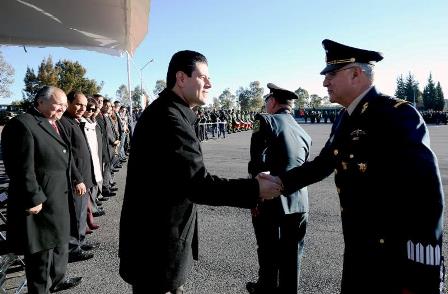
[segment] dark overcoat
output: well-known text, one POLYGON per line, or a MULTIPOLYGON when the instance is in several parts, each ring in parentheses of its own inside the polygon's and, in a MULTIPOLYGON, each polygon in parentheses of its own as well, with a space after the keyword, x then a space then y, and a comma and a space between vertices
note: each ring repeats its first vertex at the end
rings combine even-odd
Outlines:
MULTIPOLYGON (((47 118, 45 118, 34 109, 28 113, 20 115, 9 121, 2 131, 2 151, 6 172, 10 180, 9 184, 7 237, 11 252, 19 254, 31 254, 67 244, 69 239, 69 210, 68 205, 70 148, 60 135, 52 128, 47 118), (25 210, 36 206, 42 202, 42 209, 38 214, 29 215, 25 210)), ((59 125, 60 132, 63 137, 64 134, 59 125)))
POLYGON ((407 102, 380 94, 373 87, 362 99, 350 116, 344 109, 334 124, 328 141, 318 156, 313 160, 281 176, 286 190, 291 191, 318 181, 335 172, 335 181, 340 200, 342 223, 345 244, 342 286, 342 293, 401 293, 401 288, 406 287, 418 293, 439 293, 440 275, 443 266, 442 251, 443 217, 444 199, 437 159, 430 146, 428 129, 418 111, 407 102))
POLYGON ((89 146, 86 139, 83 131, 80 126, 80 123, 74 118, 69 117, 66 112, 61 119, 60 122, 68 136, 70 141, 71 147, 71 151, 73 156, 73 160, 71 165, 72 185, 73 187, 80 183, 84 183, 87 189, 93 188, 93 169, 91 155, 89 146))
POLYGON ((195 203, 233 206, 250 208, 255 206, 258 198, 259 190, 257 181, 253 179, 225 179, 209 174, 204 166, 201 146, 193 128, 197 116, 182 99, 170 90, 164 90, 160 95, 144 112, 137 123, 132 140, 120 226, 119 248, 120 264, 120 273, 124 280, 131 284, 144 283, 155 293, 164 293, 185 283, 194 258, 197 258, 198 245, 197 236, 197 208, 195 203))

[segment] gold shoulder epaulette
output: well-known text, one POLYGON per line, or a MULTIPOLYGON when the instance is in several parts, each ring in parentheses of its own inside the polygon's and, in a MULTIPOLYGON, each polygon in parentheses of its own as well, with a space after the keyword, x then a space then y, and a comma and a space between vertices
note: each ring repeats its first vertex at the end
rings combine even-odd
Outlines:
POLYGON ((400 106, 404 104, 407 104, 408 102, 408 101, 400 99, 397 99, 397 101, 394 105, 394 108, 398 108, 400 106))

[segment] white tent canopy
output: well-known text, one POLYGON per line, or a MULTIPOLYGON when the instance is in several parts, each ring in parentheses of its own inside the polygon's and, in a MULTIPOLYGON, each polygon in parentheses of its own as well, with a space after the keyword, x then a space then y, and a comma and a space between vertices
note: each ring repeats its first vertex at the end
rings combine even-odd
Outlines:
POLYGON ((46 47, 51 46, 90 50, 116 55, 126 52, 132 55, 147 33, 149 12, 150 0, 0 0, 0 44, 46 47))

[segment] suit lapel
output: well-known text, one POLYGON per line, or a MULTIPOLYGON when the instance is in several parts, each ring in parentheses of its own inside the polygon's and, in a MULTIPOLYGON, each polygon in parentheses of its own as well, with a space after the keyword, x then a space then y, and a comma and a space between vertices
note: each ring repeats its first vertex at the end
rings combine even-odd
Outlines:
MULTIPOLYGON (((60 143, 66 146, 66 143, 60 135, 58 134, 57 133, 50 124, 45 118, 38 117, 37 119, 39 120, 38 125, 43 129, 51 136, 55 139, 60 143)), ((60 132, 62 128, 58 125, 60 132)), ((62 132, 61 133, 62 135, 62 132)))

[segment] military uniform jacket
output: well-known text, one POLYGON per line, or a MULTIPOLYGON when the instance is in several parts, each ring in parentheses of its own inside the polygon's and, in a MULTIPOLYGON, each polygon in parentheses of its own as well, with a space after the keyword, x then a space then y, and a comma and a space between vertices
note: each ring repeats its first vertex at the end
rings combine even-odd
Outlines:
POLYGON ((138 121, 133 135, 128 163, 128 170, 120 224, 119 250, 120 262, 120 273, 124 280, 134 285, 138 281, 143 282, 155 292, 159 291, 164 293, 185 283, 193 262, 193 258, 197 258, 198 245, 197 240, 197 208, 195 203, 243 207, 248 208, 255 207, 259 194, 258 181, 251 179, 223 179, 208 173, 204 165, 200 142, 196 136, 193 126, 197 116, 183 100, 170 90, 165 89, 151 105, 147 107, 138 121), (141 241, 144 233, 151 244, 141 241), (140 265, 144 265, 143 271, 140 265))
MULTIPOLYGON (((274 114, 258 114, 255 118, 255 125, 251 140, 251 145, 250 152, 251 158, 248 168, 249 173, 254 177, 260 172, 266 171, 270 171, 271 175, 278 175, 295 167, 302 165, 308 158, 311 145, 311 138, 295 120, 293 116, 286 110, 280 110, 274 114)), ((286 195, 282 195, 268 203, 275 208, 279 213, 287 214, 301 212, 299 213, 308 212, 308 192, 306 187, 286 195)))
MULTIPOLYGON (((1 144, 6 172, 10 180, 7 210, 8 214, 7 231, 7 239, 11 252, 18 254, 31 254, 67 244, 69 239, 69 213, 68 202, 69 180, 69 146, 63 138, 53 129, 48 120, 34 109, 27 113, 10 120, 3 130, 1 144), (42 203, 42 209, 37 215, 28 215, 25 210, 36 206, 42 203)), ((62 129, 59 124, 59 132, 64 136, 62 129)))
POLYGON ((345 243, 344 268, 342 283, 342 293, 359 293, 361 287, 371 287, 373 293, 399 293, 398 288, 407 287, 419 293, 438 293, 440 270, 443 265, 441 253, 442 243, 444 198, 437 160, 429 145, 429 134, 423 119, 413 107, 404 101, 381 95, 373 87, 360 102, 350 117, 344 109, 333 126, 328 142, 318 156, 312 161, 281 176, 287 191, 291 191, 318 181, 335 171, 335 181, 340 200, 342 223, 345 243))

